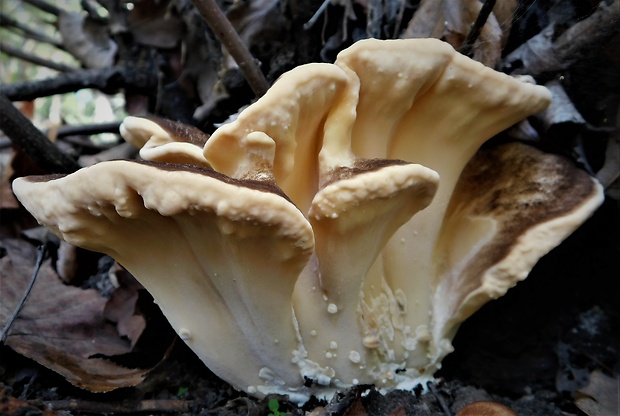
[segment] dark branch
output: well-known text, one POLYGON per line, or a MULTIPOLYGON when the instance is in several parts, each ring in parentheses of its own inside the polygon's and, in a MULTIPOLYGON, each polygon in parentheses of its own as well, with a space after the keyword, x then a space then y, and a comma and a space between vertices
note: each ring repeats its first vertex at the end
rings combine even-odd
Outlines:
POLYGON ((80 135, 91 135, 105 133, 114 133, 118 134, 119 130, 120 122, 112 122, 108 123, 97 124, 79 125, 66 125, 60 126, 57 132, 57 138, 80 135))
POLYGON ((34 55, 28 54, 19 49, 17 49, 5 44, 0 46, 0 51, 6 54, 40 66, 46 67, 61 72, 71 72, 77 70, 78 68, 71 67, 64 64, 46 60, 40 57, 34 55))
POLYGON ((41 42, 48 43, 60 49, 66 50, 60 41, 37 31, 27 26, 22 23, 15 20, 10 17, 0 13, 0 25, 17 29, 22 32, 24 36, 30 39, 36 40, 41 42))
POLYGON ((233 26, 221 10, 214 0, 192 0, 192 1, 216 36, 233 58, 238 65, 244 76, 257 97, 263 96, 269 87, 268 83, 246 46, 239 37, 233 26))
POLYGON ((155 74, 145 73, 138 68, 118 67, 111 68, 82 70, 61 75, 57 77, 38 81, 11 84, 0 86, 0 93, 8 97, 12 101, 26 101, 41 97, 73 92, 86 88, 94 88, 103 92, 112 93, 124 87, 130 87, 149 92, 157 87, 157 79, 155 74))
POLYGON ((461 46, 459 52, 465 55, 470 55, 472 52, 474 43, 478 38, 485 24, 495 5, 496 0, 485 0, 481 8, 480 12, 471 27, 467 35, 465 40, 461 46))
POLYGON ((40 9, 41 10, 59 17, 62 11, 57 7, 44 1, 40 0, 23 0, 24 2, 29 4, 40 9))
POLYGON ((82 400, 61 400, 57 401, 42 402, 41 404, 46 408, 54 410, 67 410, 72 412, 102 414, 116 414, 125 413, 140 414, 144 413, 151 414, 160 414, 171 413, 176 414, 187 413, 192 407, 195 402, 182 400, 145 400, 130 404, 126 403, 120 403, 82 400))
POLYGON ((10 138, 13 143, 23 151, 41 168, 50 173, 70 173, 80 168, 76 162, 62 152, 51 142, 22 114, 15 107, 5 96, 0 95, 0 129, 10 138))

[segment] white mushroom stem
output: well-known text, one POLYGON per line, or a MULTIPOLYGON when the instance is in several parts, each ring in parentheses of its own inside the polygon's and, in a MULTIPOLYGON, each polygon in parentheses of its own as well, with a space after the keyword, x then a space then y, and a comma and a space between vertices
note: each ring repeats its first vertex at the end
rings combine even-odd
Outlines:
POLYGON ((240 389, 266 384, 298 384, 297 369, 286 359, 297 346, 291 311, 291 299, 295 281, 313 251, 314 241, 310 224, 293 204, 265 185, 232 180, 214 172, 176 165, 115 161, 92 166, 60 179, 47 177, 15 180, 14 193, 41 223, 72 244, 109 254, 119 261, 147 288, 177 331, 182 332, 186 342, 214 372, 240 389))
MULTIPOLYGON (((360 373, 360 366, 367 366, 369 371, 373 370, 380 359, 376 355, 380 349, 368 349, 364 344, 364 338, 375 336, 371 325, 360 326, 360 298, 365 284, 368 288, 381 282, 365 281, 368 270, 392 234, 416 213, 427 206, 432 199, 439 179, 436 173, 422 166, 393 161, 376 160, 372 161, 362 161, 353 168, 341 168, 341 179, 327 185, 316 194, 308 215, 315 234, 316 245, 315 250, 316 260, 305 269, 296 286, 293 301, 304 347, 310 357, 322 367, 330 367, 336 358, 349 365, 340 365, 336 377, 340 382, 351 386, 360 373), (359 332, 369 331, 360 337, 341 337, 344 328, 357 328, 359 332), (353 352, 361 357, 354 362, 345 357, 353 352), (330 347, 337 340, 337 351, 330 347)), ((363 319, 367 323, 373 317, 367 316, 363 319)))

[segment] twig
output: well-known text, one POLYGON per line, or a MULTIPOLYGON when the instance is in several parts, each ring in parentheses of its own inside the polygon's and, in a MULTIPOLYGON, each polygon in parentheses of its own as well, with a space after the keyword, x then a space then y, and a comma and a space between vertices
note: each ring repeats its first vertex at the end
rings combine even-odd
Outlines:
POLYGON ((401 2, 394 26, 394 30, 392 36, 393 39, 397 39, 399 34, 399 30, 401 26, 402 23, 407 2, 406 0, 401 0, 401 2))
POLYGON ((94 88, 106 92, 111 92, 119 88, 128 87, 136 88, 149 92, 157 86, 157 75, 143 72, 139 75, 140 68, 131 68, 123 66, 99 69, 81 70, 61 75, 57 77, 43 80, 12 84, 0 86, 0 94, 5 95, 10 101, 28 101, 40 97, 77 91, 84 88, 94 88))
POLYGON ((331 1, 329 0, 324 0, 323 2, 317 10, 309 20, 303 25, 303 29, 305 30, 309 30, 311 28, 315 25, 319 18, 324 12, 331 1))
POLYGON ((135 403, 125 403, 103 402, 79 400, 61 400, 57 401, 48 401, 41 403, 47 408, 53 410, 61 410, 81 412, 101 414, 109 414, 120 413, 124 414, 131 413, 179 413, 188 412, 193 404, 193 401, 179 400, 145 400, 135 403))
POLYGON ((24 2, 29 4, 40 9, 41 10, 54 15, 57 16, 61 15, 61 10, 55 6, 44 1, 40 0, 23 0, 24 2))
POLYGON ((89 1, 85 0, 81 0, 80 3, 82 8, 87 14, 90 19, 100 22, 104 24, 109 24, 109 18, 101 16, 96 9, 89 1))
POLYGON ((70 173, 80 168, 77 163, 61 151, 51 142, 22 114, 13 105, 5 96, 0 95, 0 129, 10 138, 12 142, 26 153, 41 168, 51 173, 70 173))
MULTIPOLYGON (((87 139, 74 138, 71 136, 87 136, 104 133, 114 133, 119 134, 119 122, 110 122, 112 123, 107 123, 87 125, 61 125, 56 132, 56 137, 69 143, 97 150, 106 150, 115 145, 99 145, 87 139)), ((11 140, 0 138, 0 150, 11 147, 12 143, 11 140)))
POLYGON ((46 67, 61 72, 71 72, 77 70, 78 68, 71 67, 60 63, 49 61, 37 56, 25 53, 21 50, 17 49, 5 44, 1 44, 0 51, 6 54, 40 66, 46 67))
POLYGON ((21 31, 25 37, 42 42, 50 44, 60 49, 65 50, 64 46, 60 41, 53 38, 37 31, 10 17, 0 13, 0 25, 17 29, 21 31))
POLYGON ((366 32, 367 36, 377 38, 381 38, 381 25, 383 18, 383 0, 368 0, 367 3, 368 12, 367 13, 367 19, 366 32))
POLYGON ((452 416, 452 414, 449 408, 449 407, 443 398, 439 394, 433 382, 428 382, 427 385, 429 389, 436 399, 446 416, 452 416))
POLYGON ((0 335, 0 343, 4 343, 9 330, 15 320, 22 309, 35 283, 40 269, 43 261, 47 252, 46 248, 47 247, 43 244, 38 247, 38 254, 32 277, 21 299, 14 309, 12 314, 7 321, 0 335))
POLYGON ((111 122, 107 123, 96 124, 80 125, 64 125, 60 126, 56 134, 56 137, 59 138, 70 136, 83 135, 91 135, 105 133, 114 133, 118 134, 119 130, 120 122, 111 122))
POLYGON ((230 54, 238 65, 248 83, 257 97, 261 97, 269 89, 269 84, 246 46, 240 38, 232 25, 214 0, 191 0, 203 17, 218 39, 230 54))
POLYGON ((459 52, 465 55, 470 55, 472 52, 474 43, 478 38, 485 24, 495 5, 496 0, 485 0, 481 8, 480 12, 471 27, 464 41, 459 50, 459 52))

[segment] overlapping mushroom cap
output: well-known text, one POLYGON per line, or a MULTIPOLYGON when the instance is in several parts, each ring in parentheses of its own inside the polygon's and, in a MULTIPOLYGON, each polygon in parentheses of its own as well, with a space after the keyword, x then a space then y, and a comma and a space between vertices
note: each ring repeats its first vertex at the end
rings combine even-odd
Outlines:
POLYGON ((478 152, 479 147, 493 135, 545 107, 551 99, 547 90, 500 74, 455 52, 449 45, 433 39, 389 41, 365 40, 342 52, 334 64, 308 64, 283 75, 265 96, 242 112, 235 121, 219 128, 207 141, 200 156, 194 132, 169 122, 128 118, 122 126, 124 136, 145 145, 141 154, 147 162, 124 161, 104 162, 64 177, 33 177, 14 181, 15 194, 40 222, 71 243, 111 255, 132 272, 152 294, 180 336, 215 373, 239 389, 258 396, 280 392, 301 403, 314 394, 325 398, 338 389, 359 383, 373 383, 384 389, 409 387, 432 377, 446 354, 458 325, 487 301, 500 296, 525 277, 535 262, 579 226, 602 202, 601 186, 567 161, 516 143, 478 152))

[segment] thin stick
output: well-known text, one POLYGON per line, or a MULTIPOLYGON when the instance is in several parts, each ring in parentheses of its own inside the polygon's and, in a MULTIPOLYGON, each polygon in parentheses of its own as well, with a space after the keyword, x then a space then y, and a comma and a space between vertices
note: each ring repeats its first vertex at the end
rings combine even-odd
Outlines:
POLYGON ((127 65, 108 68, 87 69, 74 71, 51 78, 41 80, 3 85, 0 85, 0 94, 5 95, 10 101, 27 101, 41 97, 72 92, 87 88, 94 88, 108 93, 117 89, 130 86, 146 92, 156 86, 156 75, 137 66, 131 67, 127 65))
POLYGON ((452 414, 447 404, 443 398, 439 394, 433 382, 428 382, 427 385, 429 389, 436 399, 446 416, 452 416, 452 414))
POLYGON ((216 36, 233 58, 238 65, 244 76, 257 97, 263 96, 269 87, 269 84, 247 48, 240 38, 230 22, 214 0, 192 0, 192 1, 216 36))
POLYGON ((470 55, 472 51, 474 43, 478 38, 485 24, 495 5, 496 0, 485 0, 477 17, 470 29, 468 34, 465 40, 461 46, 459 52, 465 55, 470 55))
POLYGON ((80 400, 62 400, 56 401, 41 402, 47 407, 52 410, 61 410, 103 414, 107 413, 112 414, 117 413, 121 413, 125 414, 130 413, 184 413, 189 411, 194 402, 182 400, 145 400, 135 403, 124 403, 104 402, 80 400))
POLYGON ((5 44, 1 48, 1 52, 19 59, 32 63, 36 65, 45 67, 61 72, 71 72, 79 69, 80 68, 71 67, 61 63, 46 60, 40 57, 26 53, 19 49, 10 46, 5 44))
POLYGON ((323 2, 311 18, 305 23, 304 22, 303 28, 304 30, 308 30, 314 26, 320 17, 324 12, 329 4, 331 0, 324 0, 323 2))
MULTIPOLYGON (((0 13, 0 25, 10 28, 18 29, 19 31, 23 32, 24 37, 50 44, 60 49, 65 50, 62 42, 28 27, 28 26, 4 14, 0 13)), ((4 49, 5 44, 1 45, 4 49)))
MULTIPOLYGON (((104 133, 112 133, 119 134, 119 130, 120 122, 116 121, 114 122, 103 123, 97 124, 75 125, 64 125, 60 126, 57 132, 57 138, 68 137, 66 136, 88 135, 92 135, 104 133)), ((98 148, 98 146, 93 146, 98 148)))
POLYGON ((38 247, 38 254, 37 259, 31 279, 28 286, 25 291, 20 301, 15 308, 12 315, 8 320, 0 334, 0 343, 4 343, 9 330, 15 320, 22 309, 35 283, 43 261, 45 257, 47 251, 46 246, 43 244, 38 247))
POLYGON ((61 10, 57 7, 53 5, 42 0, 24 0, 24 2, 29 4, 42 10, 48 13, 58 16, 61 14, 61 10))

